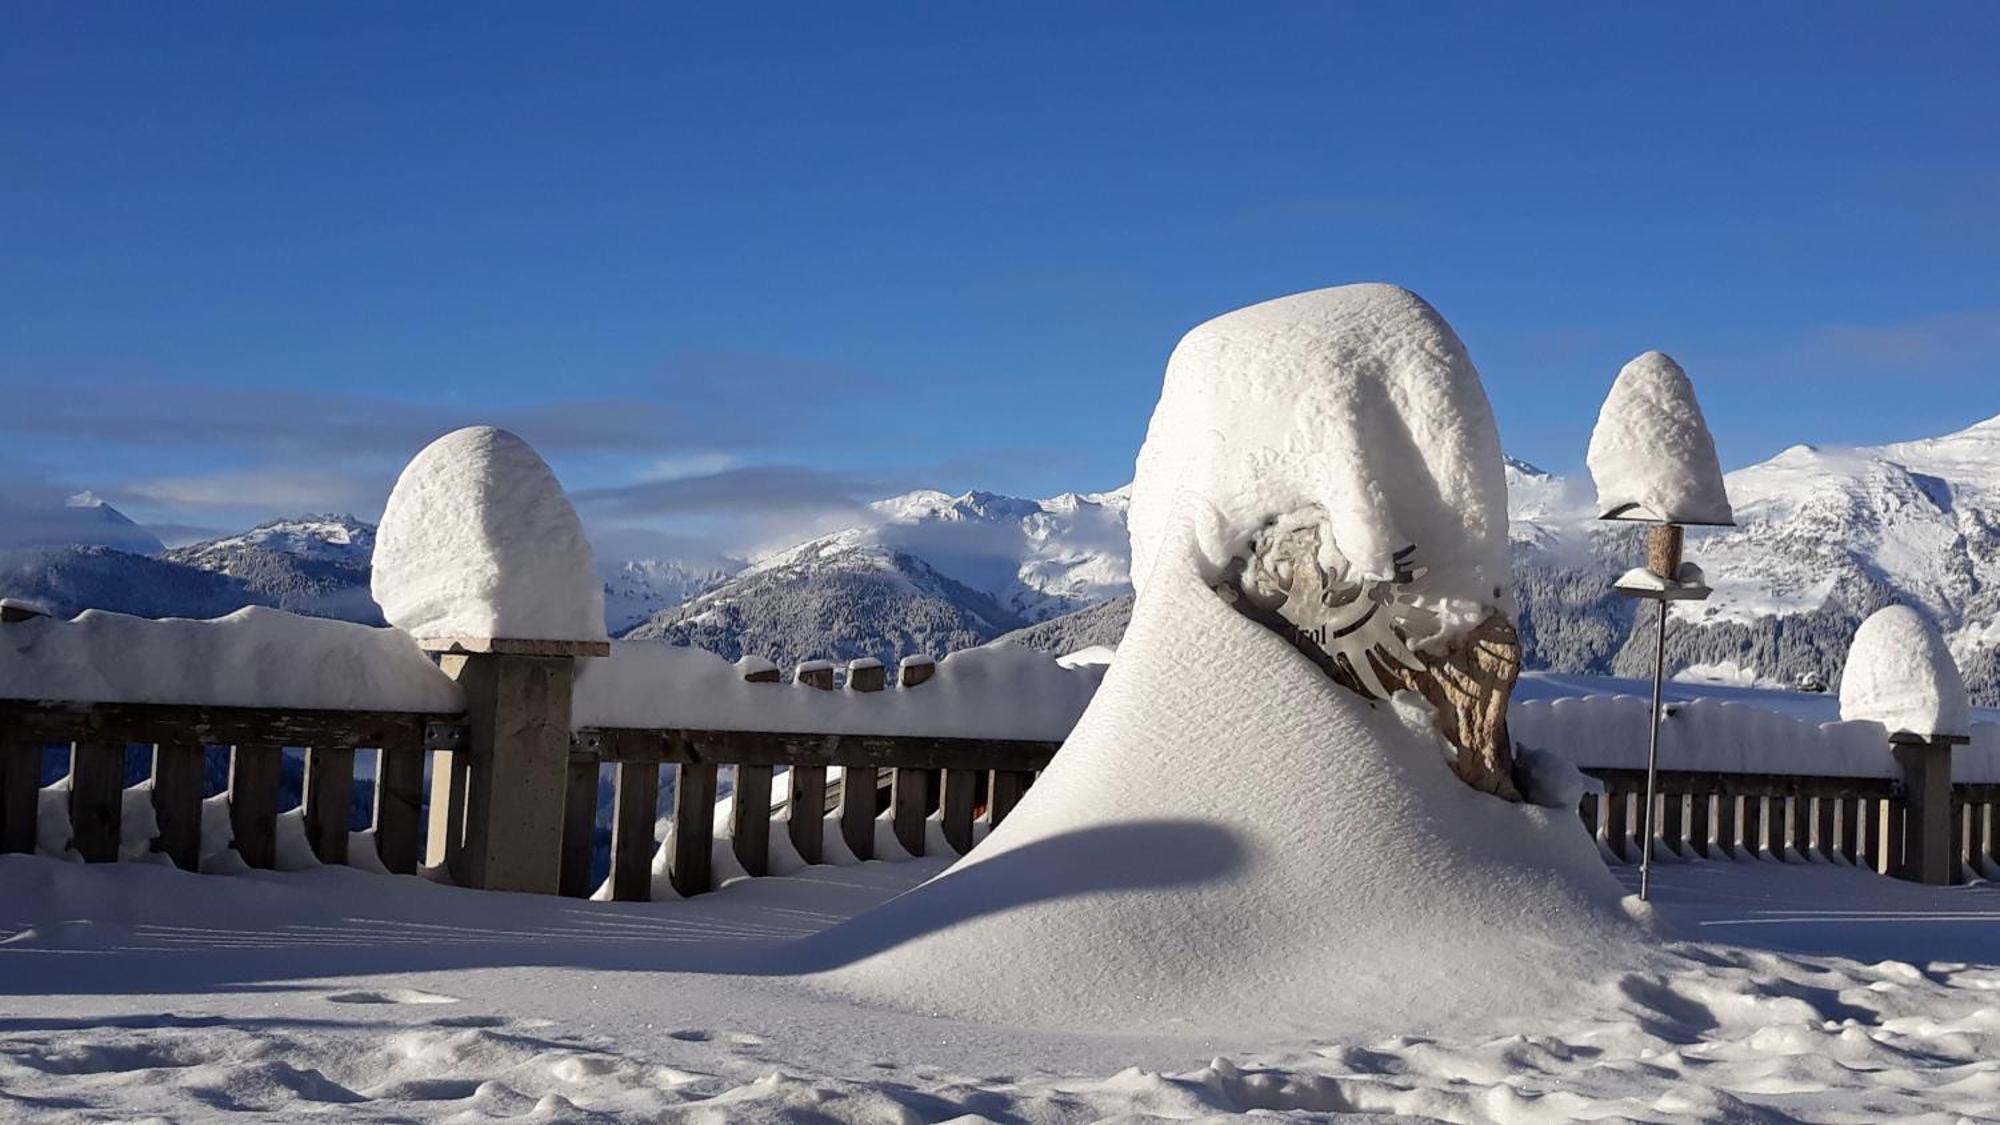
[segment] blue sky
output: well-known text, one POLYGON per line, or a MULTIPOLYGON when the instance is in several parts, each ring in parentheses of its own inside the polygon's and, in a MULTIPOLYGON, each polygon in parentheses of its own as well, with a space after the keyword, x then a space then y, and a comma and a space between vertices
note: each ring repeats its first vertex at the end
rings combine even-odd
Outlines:
POLYGON ((1482 370, 1510 452, 1559 470, 1579 470, 1591 420, 1619 364, 1648 347, 1671 351, 1695 377, 1728 465, 1748 464, 1795 442, 1864 443, 1943 433, 2000 412, 2000 64, 2000 7, 1855 5, 809 4, 805 6, 13 3, 0 10, 0 471, 14 488, 91 488, 179 535, 307 509, 377 510, 398 465, 436 431, 483 420, 514 426, 549 455, 610 551, 740 550, 847 516, 859 500, 919 486, 1038 495, 1124 484, 1172 344, 1193 323, 1269 296, 1346 281, 1393 280, 1422 292, 1453 322, 1482 370))

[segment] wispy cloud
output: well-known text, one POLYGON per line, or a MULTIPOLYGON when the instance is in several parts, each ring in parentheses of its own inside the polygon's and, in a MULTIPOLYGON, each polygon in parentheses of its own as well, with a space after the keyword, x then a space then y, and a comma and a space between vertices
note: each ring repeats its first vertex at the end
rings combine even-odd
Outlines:
POLYGON ((388 482, 343 474, 275 467, 264 467, 134 481, 114 491, 113 500, 133 498, 158 505, 199 508, 250 509, 273 509, 293 512, 369 510, 379 506, 387 495, 388 482))
POLYGON ((656 449, 690 430, 718 443, 738 436, 711 418, 696 429, 685 410, 657 402, 622 399, 585 399, 502 406, 457 406, 380 396, 165 383, 131 383, 78 387, 59 380, 16 379, 5 381, 9 407, 0 413, 0 431, 82 442, 165 449, 204 448, 244 452, 329 453, 345 458, 373 455, 409 455, 440 434, 468 424, 494 424, 516 431, 545 452, 595 451, 626 452, 656 449))
POLYGON ((1797 356, 1808 364, 1875 373, 1913 375, 1960 374, 1976 366, 1989 366, 2000 351, 2000 309, 1964 311, 1880 325, 1830 325, 1817 330, 1800 345, 1797 356))
POLYGON ((754 465, 732 467, 709 473, 639 481, 623 485, 580 490, 572 494, 579 507, 625 519, 725 515, 750 512, 771 515, 845 509, 858 513, 865 511, 868 501, 896 491, 896 484, 880 476, 788 465, 754 465))

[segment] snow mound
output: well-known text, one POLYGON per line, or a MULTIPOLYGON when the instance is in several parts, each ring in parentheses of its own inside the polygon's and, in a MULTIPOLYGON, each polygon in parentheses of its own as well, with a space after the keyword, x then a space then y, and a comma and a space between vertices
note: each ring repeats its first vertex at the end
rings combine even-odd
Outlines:
POLYGON ((1416 540, 1428 551, 1437 602, 1491 603, 1504 560, 1505 524, 1501 458, 1479 379, 1444 321, 1417 297, 1387 286, 1355 286, 1271 302, 1199 327, 1174 355, 1133 489, 1134 553, 1145 565, 1130 629, 1080 724, 1018 808, 972 854, 928 884, 807 943, 825 986, 877 1002, 1004 1023, 1104 1027, 1133 1023, 1315 1027, 1321 1034, 1456 1026, 1588 1003, 1578 964, 1602 972, 1652 956, 1574 812, 1514 804, 1472 789, 1453 775, 1430 708, 1410 693, 1373 704, 1335 683, 1282 637, 1227 606, 1209 584, 1231 552, 1274 517, 1317 504, 1355 566, 1390 565, 1386 551, 1416 540))
POLYGON ((1587 465, 1597 485, 1599 515, 1689 524, 1733 525, 1734 521, 1715 448, 1690 380, 1674 359, 1655 349, 1634 358, 1621 369, 1600 412, 1587 452, 1587 465))
POLYGON ((1429 572, 1412 590, 1424 607, 1440 614, 1447 632, 1476 627, 1509 586, 1507 497, 1499 440, 1491 409, 1466 350, 1443 318, 1417 295, 1393 285, 1363 284, 1319 290, 1272 300, 1218 317, 1193 329, 1174 350, 1138 462, 1130 516, 1134 585, 1143 589, 1163 552, 1171 515, 1187 493, 1199 500, 1195 529, 1200 575, 1212 585, 1266 523, 1317 507, 1329 531, 1322 539, 1345 557, 1347 582, 1397 578, 1400 551, 1415 546, 1414 562, 1429 572))
POLYGON ((1922 735, 1970 735, 1971 723, 1967 694, 1961 675, 1941 636, 1928 619, 1909 606, 1894 605, 1878 610, 1860 625, 1850 648, 1839 691, 1842 720, 1880 722, 1892 732, 1922 735))
POLYGON ((460 429, 435 440, 410 461, 394 486, 377 533, 371 590, 387 621, 421 639, 479 638, 525 640, 604 641, 604 590, 578 517, 550 468, 524 440, 504 430, 484 426, 460 429))
POLYGON ((214 620, 152 620, 90 609, 69 621, 46 617, 0 625, 0 695, 16 699, 454 713, 464 709, 459 690, 406 634, 399 631, 294 615, 261 607, 249 607, 214 620))

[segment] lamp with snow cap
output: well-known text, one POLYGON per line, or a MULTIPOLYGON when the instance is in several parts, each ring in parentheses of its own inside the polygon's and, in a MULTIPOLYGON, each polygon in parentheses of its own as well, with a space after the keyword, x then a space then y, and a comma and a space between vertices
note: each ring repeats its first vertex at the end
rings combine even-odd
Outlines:
POLYGON ((1629 570, 1612 584, 1621 595, 1653 601, 1658 606, 1642 837, 1640 898, 1649 898, 1653 844, 1668 602, 1705 600, 1711 591, 1699 566, 1683 559, 1685 526, 1735 526, 1714 444, 1687 375, 1670 356, 1650 350, 1623 366, 1604 404, 1591 437, 1587 463, 1598 491, 1599 520, 1650 524, 1646 565, 1629 570))

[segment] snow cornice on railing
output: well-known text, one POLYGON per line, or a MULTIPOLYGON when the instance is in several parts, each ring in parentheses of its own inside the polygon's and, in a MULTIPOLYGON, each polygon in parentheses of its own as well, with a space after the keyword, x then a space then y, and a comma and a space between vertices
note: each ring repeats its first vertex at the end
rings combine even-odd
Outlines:
POLYGON ((1009 644, 961 651, 934 663, 929 657, 905 657, 892 686, 881 663, 868 658, 848 664, 845 690, 834 691, 835 667, 827 661, 801 663, 791 684, 781 682, 767 663, 732 663, 707 651, 644 642, 616 642, 609 658, 588 662, 578 674, 572 717, 575 728, 689 729, 1061 742, 1088 706, 1107 666, 1065 666, 1045 653, 1009 644))

